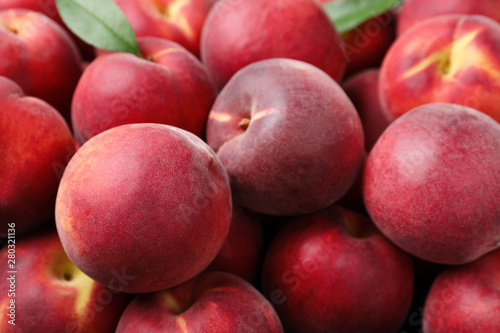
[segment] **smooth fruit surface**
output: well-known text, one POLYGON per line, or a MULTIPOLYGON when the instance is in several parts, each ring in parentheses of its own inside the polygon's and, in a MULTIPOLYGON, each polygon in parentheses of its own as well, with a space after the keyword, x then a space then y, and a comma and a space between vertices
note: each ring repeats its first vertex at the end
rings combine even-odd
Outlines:
POLYGON ((461 264, 472 261, 500 246, 500 124, 477 110, 453 104, 440 103, 423 105, 412 110, 391 124, 382 135, 368 156, 364 175, 363 194, 366 207, 375 224, 393 242, 412 254, 425 260, 448 264, 461 264))
POLYGON ((50 18, 38 12, 22 9, 0 10, 0 52, 3 56, 0 62, 0 75, 5 76, 18 83, 27 95, 37 97, 47 102, 57 109, 69 124, 70 118, 71 102, 74 90, 82 72, 80 55, 74 43, 65 30, 50 18))
POLYGON ((394 42, 385 57, 380 70, 379 89, 383 108, 390 120, 393 120, 415 107, 428 103, 454 103, 474 108, 487 114, 500 122, 500 64, 498 56, 500 52, 500 23, 484 16, 476 15, 447 15, 428 19, 414 26, 394 42))
POLYGON ((101 283, 107 283, 116 273, 125 274, 129 280, 124 292, 149 292, 164 289, 183 282, 204 270, 218 253, 226 238, 229 229, 231 216, 231 198, 228 178, 217 156, 204 142, 193 134, 171 126, 158 124, 132 124, 117 127, 104 132, 85 143, 70 161, 61 181, 56 202, 56 222, 60 238, 69 257, 80 270, 101 283))
POLYGON ((202 274, 180 285, 168 290, 138 296, 125 311, 121 318, 116 333, 135 332, 218 332, 222 333, 245 332, 282 333, 283 331, 279 318, 272 306, 256 289, 243 279, 225 272, 212 272, 202 274))
POLYGON ((201 59, 205 63, 219 91, 235 73, 242 68, 254 62, 270 58, 290 58, 308 62, 322 69, 334 79, 339 82, 344 75, 346 63, 341 43, 341 38, 318 3, 310 0, 277 0, 273 1, 261 0, 245 1, 221 0, 216 2, 209 14, 202 32, 201 47, 201 59))
POLYGON ((426 301, 424 310, 423 329, 425 333, 436 333, 459 332, 467 333, 484 332, 496 332, 500 331, 500 287, 500 250, 496 250, 471 263, 457 267, 450 267, 440 274, 433 284, 426 301))
MULTIPOLYGON (((56 231, 51 229, 36 232, 8 243, 9 247, 4 247, 0 253, 2 268, 0 286, 5 292, 0 298, 4 320, 0 321, 0 331, 8 333, 26 333, 66 332, 111 333, 115 332, 119 318, 131 299, 130 295, 124 294, 111 289, 106 285, 101 285, 90 278, 73 265, 65 253, 56 231), (11 253, 15 254, 16 260, 9 260, 11 253), (15 272, 8 266, 14 261, 15 272)), ((116 278, 107 283, 117 289, 121 288, 121 282, 116 278)))
POLYGON ((144 37, 139 39, 139 48, 145 60, 129 53, 114 53, 102 55, 92 62, 86 69, 76 88, 72 104, 72 123, 77 140, 82 143, 107 129, 130 123, 162 123, 182 128, 204 138, 207 118, 215 97, 216 93, 206 70, 199 60, 185 49, 176 43, 155 37, 144 37))
POLYGON ((333 206, 319 212, 292 219, 280 232, 272 242, 264 261, 262 280, 264 294, 274 304, 287 332, 387 332, 398 332, 409 309, 413 293, 413 270, 410 256, 396 247, 380 234, 366 217, 338 207, 333 206))
POLYGON ((53 219, 55 199, 60 179, 66 165, 74 153, 74 140, 70 130, 63 118, 52 106, 37 98, 26 96, 20 87, 14 82, 4 77, 0 77, 0 151, 3 157, 0 166, 0 234, 6 235, 8 223, 16 223, 16 232, 20 234, 33 229, 53 219))
POLYGON ((281 58, 265 60, 249 65, 237 73, 219 94, 210 113, 207 128, 207 142, 217 153, 230 176, 234 201, 247 208, 260 213, 276 215, 292 215, 308 213, 328 206, 343 196, 353 182, 361 162, 364 148, 361 122, 350 100, 334 80, 316 67, 301 61, 281 58))

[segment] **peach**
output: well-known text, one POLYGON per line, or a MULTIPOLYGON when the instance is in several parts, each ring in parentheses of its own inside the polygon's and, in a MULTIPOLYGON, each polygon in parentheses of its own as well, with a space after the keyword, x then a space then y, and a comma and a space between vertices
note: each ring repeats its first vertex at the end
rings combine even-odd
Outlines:
POLYGON ((199 60, 185 49, 176 43, 155 37, 139 37, 139 47, 144 59, 128 53, 111 53, 100 56, 88 65, 75 90, 72 106, 72 122, 76 138, 81 144, 102 131, 124 124, 137 123, 162 123, 182 128, 204 138, 206 123, 209 111, 215 99, 216 93, 206 70, 199 60))
POLYGON ((47 16, 63 27, 70 36, 75 43, 79 50, 82 57, 88 61, 92 60, 94 57, 94 47, 84 42, 71 31, 66 27, 59 14, 57 9, 55 0, 2 0, 0 3, 0 10, 8 9, 21 8, 30 10, 38 12, 43 14, 47 16))
POLYGON ((500 6, 500 0, 449 0, 445 1, 423 0, 406 0, 401 7, 397 19, 397 34, 400 35, 415 25, 422 21, 435 16, 450 14, 477 15, 483 15, 500 22, 500 12, 498 9, 500 6))
POLYGON ((263 252, 263 232, 261 224, 256 214, 237 205, 233 205, 231 224, 227 238, 217 256, 207 269, 211 271, 223 271, 231 273, 240 277, 250 282, 254 282, 254 280, 260 267, 261 259, 263 252))
POLYGON ((242 332, 281 333, 283 330, 279 319, 271 304, 253 287, 246 281, 234 275, 223 272, 209 272, 197 277, 171 289, 137 296, 127 308, 121 318, 116 333, 135 332, 212 332, 223 333, 242 332))
POLYGON ((0 332, 67 332, 114 333, 120 317, 131 299, 130 295, 108 288, 109 285, 118 290, 128 283, 118 274, 104 285, 97 283, 74 266, 66 255, 56 232, 51 228, 19 238, 11 238, 0 253, 2 268, 0 286, 4 292, 0 297, 0 305, 2 309, 3 317, 0 323, 0 332), (8 260, 12 253, 16 254, 14 260, 8 260))
POLYGON ((3 56, 0 62, 0 75, 8 77, 20 85, 26 94, 42 99, 57 109, 69 123, 72 96, 77 83, 82 72, 80 55, 74 43, 66 32, 55 22, 46 16, 37 12, 21 9, 0 10, 0 52, 3 56))
POLYGON ((282 321, 285 331, 290 332, 371 332, 398 333, 410 308, 414 288, 412 262, 410 256, 389 242, 371 223, 366 217, 339 207, 334 206, 312 214, 293 218, 279 233, 273 241, 266 255, 263 268, 262 279, 264 295, 270 299, 282 321))
POLYGON ((130 124, 113 128, 96 136, 81 146, 70 161, 61 181, 56 201, 56 224, 61 241, 68 256, 79 269, 98 282, 105 283, 111 279, 113 271, 129 276, 131 281, 122 291, 137 293, 150 292, 168 288, 186 281, 203 271, 217 255, 227 236, 231 218, 231 195, 228 177, 215 153, 200 139, 193 134, 175 127, 161 124, 130 124))
POLYGON ((201 58, 206 65, 215 83, 216 87, 220 90, 231 77, 240 69, 254 62, 270 58, 291 58, 307 62, 318 67, 323 70, 339 83, 345 72, 346 61, 344 55, 340 36, 324 12, 316 2, 309 0, 276 0, 272 1, 262 0, 244 1, 222 0, 216 2, 209 14, 202 32, 201 43, 201 58))
POLYGON ((500 283, 500 250, 496 250, 473 262, 461 266, 448 268, 440 274, 433 284, 425 302, 423 322, 423 329, 425 333, 436 333, 459 332, 467 333, 484 332, 500 332, 500 283))
POLYGON ((217 153, 230 176, 234 201, 246 208, 261 213, 275 215, 292 215, 308 213, 330 205, 343 196, 354 181, 363 156, 363 135, 361 122, 352 103, 337 83, 325 73, 312 65, 301 61, 281 58, 269 59, 254 63, 242 69, 231 79, 218 96, 210 113, 207 128, 207 142, 217 153))
POLYGON ((202 28, 212 4, 210 0, 114 0, 116 4, 120 7, 128 19, 138 37, 150 36, 159 37, 177 42, 195 55, 199 57, 200 49, 200 41, 202 28))
POLYGON ((482 111, 500 122, 500 110, 497 106, 500 102, 500 64, 498 60, 500 49, 500 23, 484 16, 474 15, 447 15, 428 19, 413 27, 395 41, 385 57, 380 70, 379 86, 382 106, 391 121, 418 105, 437 102, 461 104, 482 111))
POLYGON ((1 226, 0 234, 7 233, 7 223, 16 223, 16 232, 20 234, 33 229, 45 223, 53 217, 55 200, 60 178, 65 167, 74 153, 74 140, 70 130, 63 118, 55 109, 45 102, 37 98, 25 96, 22 90, 15 82, 0 76, 0 109, 2 114, 0 118, 0 150, 3 157, 0 166, 0 219, 1 226))
POLYGON ((463 264, 474 260, 500 246, 500 124, 488 116, 476 110, 455 104, 435 103, 420 106, 410 111, 391 124, 382 135, 368 155, 363 184, 363 196, 367 210, 377 227, 394 243, 415 256, 428 261, 446 264, 463 264))

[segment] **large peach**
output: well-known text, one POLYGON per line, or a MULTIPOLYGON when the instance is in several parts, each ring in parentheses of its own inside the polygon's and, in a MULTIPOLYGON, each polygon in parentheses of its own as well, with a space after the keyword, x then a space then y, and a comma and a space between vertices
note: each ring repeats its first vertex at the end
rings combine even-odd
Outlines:
POLYGON ((389 242, 373 225, 366 217, 339 207, 333 206, 316 213, 294 218, 284 227, 272 242, 265 259, 262 279, 264 295, 273 303, 287 332, 367 332, 381 333, 399 332, 410 306, 413 293, 413 270, 410 256, 389 242))
MULTIPOLYGON (((81 332, 94 333, 114 333, 121 315, 130 300, 131 296, 109 288, 121 289, 128 282, 119 275, 107 281, 106 285, 99 284, 87 276, 73 265, 65 253, 55 229, 52 228, 21 237, 7 239, 7 244, 0 253, 1 271, 0 287, 4 291, 0 296, 0 305, 2 309, 3 318, 0 322, 0 331, 7 333, 81 332)), ((14 231, 18 224, 12 223, 14 231)))
POLYGON ((472 261, 500 246, 500 124, 488 116, 476 110, 455 104, 424 104, 410 111, 391 124, 382 135, 369 154, 364 175, 363 194, 366 207, 375 224, 389 239, 402 248, 421 259, 444 264, 461 264, 472 261))
POLYGON ((62 26, 71 37, 75 43, 79 50, 82 57, 88 61, 92 60, 94 57, 94 49, 95 48, 83 41, 72 32, 66 26, 62 20, 58 12, 55 0, 2 0, 0 3, 0 10, 17 8, 21 8, 39 12, 49 17, 62 26))
POLYGON ((213 332, 222 333, 245 332, 274 333, 282 333, 283 329, 280 320, 272 306, 257 290, 244 280, 234 275, 223 272, 211 272, 202 274, 182 284, 171 289, 148 294, 140 295, 127 307, 120 320, 116 333, 141 332, 213 332))
POLYGON ((271 58, 292 58, 310 63, 320 68, 337 81, 341 80, 344 74, 346 64, 340 36, 324 12, 316 2, 309 0, 255 0, 249 1, 221 0, 216 2, 209 14, 202 32, 201 43, 201 58, 206 65, 217 87, 221 89, 228 80, 240 69, 256 61, 271 58))
POLYGON ((427 296, 424 309, 423 327, 424 333, 439 333, 458 332, 465 333, 488 332, 500 332, 500 250, 496 250, 471 263, 456 267, 449 267, 440 274, 434 282, 427 296))
POLYGON ((3 156, 0 165, 0 228, 0 234, 6 234, 9 223, 16 223, 16 232, 20 234, 33 229, 53 218, 55 200, 60 178, 67 163, 74 153, 74 140, 70 130, 63 118, 55 109, 45 102, 37 98, 25 96, 21 88, 14 82, 4 77, 0 77, 0 150, 3 156))
POLYGON ((123 290, 127 292, 151 292, 171 287, 192 278, 206 268, 215 257, 224 243, 229 229, 231 217, 231 196, 228 177, 215 153, 200 139, 187 131, 163 124, 129 124, 110 129, 94 137, 83 145, 70 161, 61 181, 56 202, 56 223, 62 243, 70 259, 86 274, 104 284, 113 277, 113 272, 123 273, 132 280, 123 290))
POLYGON ((263 60, 245 67, 233 77, 219 94, 210 113, 207 128, 207 142, 217 153, 230 176, 234 201, 247 208, 260 213, 276 215, 291 215, 308 213, 330 205, 344 195, 354 180, 362 159, 364 150, 362 125, 354 107, 349 99, 337 83, 324 72, 305 62, 284 58, 263 60))
POLYGON ((21 9, 0 10, 0 53, 2 57, 0 61, 0 75, 8 77, 20 85, 26 94, 42 99, 57 109, 69 123, 72 95, 82 72, 81 63, 81 58, 74 43, 64 29, 51 19, 44 15, 37 12, 21 9))
POLYGON ((422 104, 437 102, 455 103, 471 107, 483 112, 500 122, 500 62, 498 56, 500 49, 500 23, 484 16, 474 15, 443 15, 420 22, 395 41, 385 57, 380 70, 380 81, 379 86, 383 108, 391 120, 395 119, 411 109, 422 104))
POLYGON ((125 124, 136 123, 161 123, 183 128, 203 138, 208 114, 215 98, 216 93, 206 70, 199 60, 178 44, 168 40, 155 37, 139 37, 139 47, 144 59, 128 53, 114 53, 101 55, 87 67, 76 88, 72 105, 72 124, 78 143, 83 143, 95 135, 107 129, 125 124))
POLYGON ((123 10, 134 30, 136 35, 140 37, 149 36, 160 37, 177 42, 195 55, 199 57, 201 31, 208 13, 212 4, 211 0, 114 0, 117 5, 123 10))
POLYGON ((482 15, 487 16, 499 22, 500 22, 500 0, 448 0, 444 1, 426 0, 405 0, 402 5, 397 18, 397 32, 399 36, 413 26, 424 20, 435 16, 449 14, 478 15, 482 15))

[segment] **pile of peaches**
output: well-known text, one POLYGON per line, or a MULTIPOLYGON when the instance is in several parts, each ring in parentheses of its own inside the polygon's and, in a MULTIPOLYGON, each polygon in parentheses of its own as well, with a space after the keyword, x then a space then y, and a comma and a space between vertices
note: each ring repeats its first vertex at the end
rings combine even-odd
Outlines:
POLYGON ((341 34, 324 11, 325 0, 114 0, 127 18, 137 38, 140 54, 105 51, 86 43, 66 27, 53 0, 1 0, 0 9, 0 230, 3 245, 0 255, 0 332, 119 332, 372 332, 377 333, 500 332, 500 0, 409 0, 341 34))

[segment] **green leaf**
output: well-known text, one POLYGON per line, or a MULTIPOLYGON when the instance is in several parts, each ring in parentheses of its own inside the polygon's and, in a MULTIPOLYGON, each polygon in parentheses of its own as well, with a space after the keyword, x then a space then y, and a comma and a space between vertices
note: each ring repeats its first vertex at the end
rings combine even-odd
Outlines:
POLYGON ((126 52, 141 56, 134 31, 121 9, 111 0, 56 0, 56 4, 60 15, 63 21, 73 33, 79 37, 84 41, 96 47, 110 51, 126 52))
POLYGON ((337 1, 332 1, 322 4, 323 8, 339 32, 340 34, 355 28, 364 22, 371 18, 381 14, 390 9, 402 0, 339 0, 337 1))

